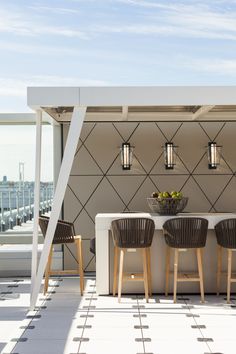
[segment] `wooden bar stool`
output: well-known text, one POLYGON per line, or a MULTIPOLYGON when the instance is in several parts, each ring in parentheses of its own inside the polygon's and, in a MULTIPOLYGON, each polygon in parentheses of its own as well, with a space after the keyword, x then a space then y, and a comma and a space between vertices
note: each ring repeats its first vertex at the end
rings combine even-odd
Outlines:
POLYGON ((147 303, 150 294, 151 296, 151 266, 150 249, 155 228, 154 222, 152 219, 144 218, 122 218, 124 219, 113 220, 111 226, 114 244, 114 262, 113 285, 113 296, 116 296, 117 282, 118 258, 120 256, 119 269, 118 292, 118 300, 120 303, 121 297, 122 285, 123 281, 144 281, 145 296, 147 303), (143 263, 143 273, 137 273, 129 274, 123 272, 124 256, 125 252, 130 249, 140 249, 142 253, 143 263))
MULTIPOLYGON (((80 289, 81 295, 83 295, 84 287, 83 259, 82 254, 82 237, 79 235, 75 235, 75 232, 73 224, 62 220, 58 220, 52 244, 49 255, 45 273, 44 294, 45 295, 48 289, 49 278, 51 274, 52 275, 78 274, 79 274, 80 278, 80 289), (51 266, 53 250, 53 245, 58 244, 66 244, 68 243, 75 243, 76 247, 77 255, 76 260, 78 265, 76 270, 68 270, 52 271, 51 266)), ((45 237, 48 225, 49 219, 48 217, 41 216, 39 219, 39 225, 41 229, 43 236, 45 237)))
POLYGON ((166 258, 166 284, 165 295, 168 296, 168 291, 170 268, 170 253, 173 248, 174 252, 174 284, 173 297, 174 303, 176 303, 177 285, 178 282, 190 282, 195 281, 200 282, 201 301, 204 302, 204 285, 203 280, 202 257, 202 250, 206 243, 207 232, 208 226, 208 221, 202 218, 184 217, 180 217, 178 218, 173 218, 168 220, 164 223, 163 228, 165 239, 167 245, 166 258), (189 249, 195 249, 197 258, 198 268, 198 274, 186 273, 182 273, 178 274, 178 268, 179 252, 188 250, 189 249))
POLYGON ((236 217, 231 219, 226 219, 221 221, 215 225, 215 231, 218 245, 217 270, 217 295, 219 295, 222 270, 222 249, 227 249, 227 303, 230 303, 231 283, 236 282, 236 275, 232 273, 232 251, 236 251, 236 217))

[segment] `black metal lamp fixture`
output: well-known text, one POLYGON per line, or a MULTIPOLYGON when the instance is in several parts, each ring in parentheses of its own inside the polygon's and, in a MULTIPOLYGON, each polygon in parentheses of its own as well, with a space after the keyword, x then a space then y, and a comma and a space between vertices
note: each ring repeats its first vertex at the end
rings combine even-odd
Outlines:
POLYGON ((132 165, 133 153, 133 147, 129 144, 131 143, 126 142, 124 143, 122 143, 121 152, 121 159, 122 169, 125 170, 130 170, 132 165))
POLYGON ((222 146, 218 146, 216 142, 212 141, 208 143, 208 168, 211 169, 216 169, 219 164, 220 164, 221 152, 222 146))
POLYGON ((165 167, 167 169, 174 169, 174 165, 176 164, 176 152, 177 146, 175 146, 173 142, 166 142, 164 147, 164 151, 165 167))

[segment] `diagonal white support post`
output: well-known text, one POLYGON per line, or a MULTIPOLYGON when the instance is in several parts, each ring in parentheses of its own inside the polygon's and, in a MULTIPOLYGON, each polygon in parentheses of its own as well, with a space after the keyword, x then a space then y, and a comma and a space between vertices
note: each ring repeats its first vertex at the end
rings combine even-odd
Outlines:
POLYGON ((200 106, 200 107, 196 112, 192 114, 192 120, 197 120, 202 116, 206 114, 212 110, 215 106, 213 105, 207 105, 203 106, 200 106))
POLYGON ((86 112, 86 107, 75 107, 73 112, 69 131, 65 148, 63 158, 53 201, 53 205, 51 215, 46 234, 43 248, 42 253, 40 259, 38 270, 34 287, 32 292, 31 297, 30 309, 33 310, 35 306, 40 289, 41 284, 43 276, 46 266, 49 254, 50 249, 53 239, 54 234, 61 209, 70 173, 78 141, 82 127, 86 112))
POLYGON ((34 223, 33 230, 32 251, 31 274, 31 295, 35 283, 37 268, 38 245, 38 221, 40 201, 40 186, 41 164, 41 154, 42 122, 42 111, 38 110, 36 112, 36 145, 35 168, 35 174, 34 197, 34 223))

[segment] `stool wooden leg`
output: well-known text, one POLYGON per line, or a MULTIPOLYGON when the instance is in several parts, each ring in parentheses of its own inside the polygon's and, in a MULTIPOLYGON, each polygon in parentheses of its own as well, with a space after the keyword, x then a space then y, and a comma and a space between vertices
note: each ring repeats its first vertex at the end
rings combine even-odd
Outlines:
POLYGON ((117 295, 116 294, 117 288, 117 274, 118 264, 118 260, 119 248, 115 246, 114 249, 114 261, 113 278, 113 296, 117 295))
POLYGON ((51 246, 49 255, 47 264, 45 273, 44 290, 44 295, 45 295, 48 289, 49 277, 51 268, 52 256, 53 250, 53 246, 51 246))
POLYGON ((143 269, 144 281, 145 297, 147 303, 148 301, 148 279, 147 262, 147 255, 145 247, 143 250, 142 248, 143 260, 143 269))
POLYGON ((150 247, 146 249, 147 257, 147 264, 148 280, 148 285, 149 295, 151 298, 152 294, 152 281, 151 264, 151 251, 150 247))
POLYGON ((177 284, 178 268, 178 249, 175 249, 174 252, 174 285, 173 298, 175 304, 176 302, 176 298, 177 288, 177 284))
POLYGON ((83 267, 83 263, 82 246, 82 239, 80 238, 76 240, 77 251, 78 265, 78 272, 80 276, 80 288, 81 296, 83 295, 84 287, 84 280, 83 267))
POLYGON ((231 284, 231 280, 232 264, 232 249, 228 249, 227 252, 228 250, 228 261, 227 278, 227 303, 230 303, 230 298, 231 284))
POLYGON ((219 296, 220 290, 221 275, 222 263, 222 247, 218 245, 217 250, 217 296, 219 296))
POLYGON ((197 256, 198 270, 200 281, 200 286, 201 298, 201 302, 204 303, 204 288, 203 277, 202 260, 202 256, 201 249, 199 248, 197 248, 197 256))
POLYGON ((169 282, 169 278, 170 262, 170 247, 168 246, 166 246, 166 265, 165 278, 166 276, 165 283, 165 296, 168 296, 169 282))
POLYGON ((124 256, 124 249, 120 249, 120 256, 119 273, 118 290, 118 302, 122 301, 121 300, 122 283, 123 277, 123 272, 124 256))

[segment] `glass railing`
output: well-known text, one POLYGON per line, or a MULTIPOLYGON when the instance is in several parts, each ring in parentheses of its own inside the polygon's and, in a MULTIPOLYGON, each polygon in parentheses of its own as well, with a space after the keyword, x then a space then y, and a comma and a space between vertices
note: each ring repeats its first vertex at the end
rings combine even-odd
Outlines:
MULTIPOLYGON (((13 229, 17 226, 22 226, 29 221, 33 219, 34 213, 34 187, 32 182, 28 187, 15 188, 7 187, 0 186, 0 232, 4 233, 8 230, 13 229)), ((41 186, 40 191, 40 207, 39 214, 41 215, 50 212, 51 210, 53 199, 53 183, 48 183, 41 186)))

